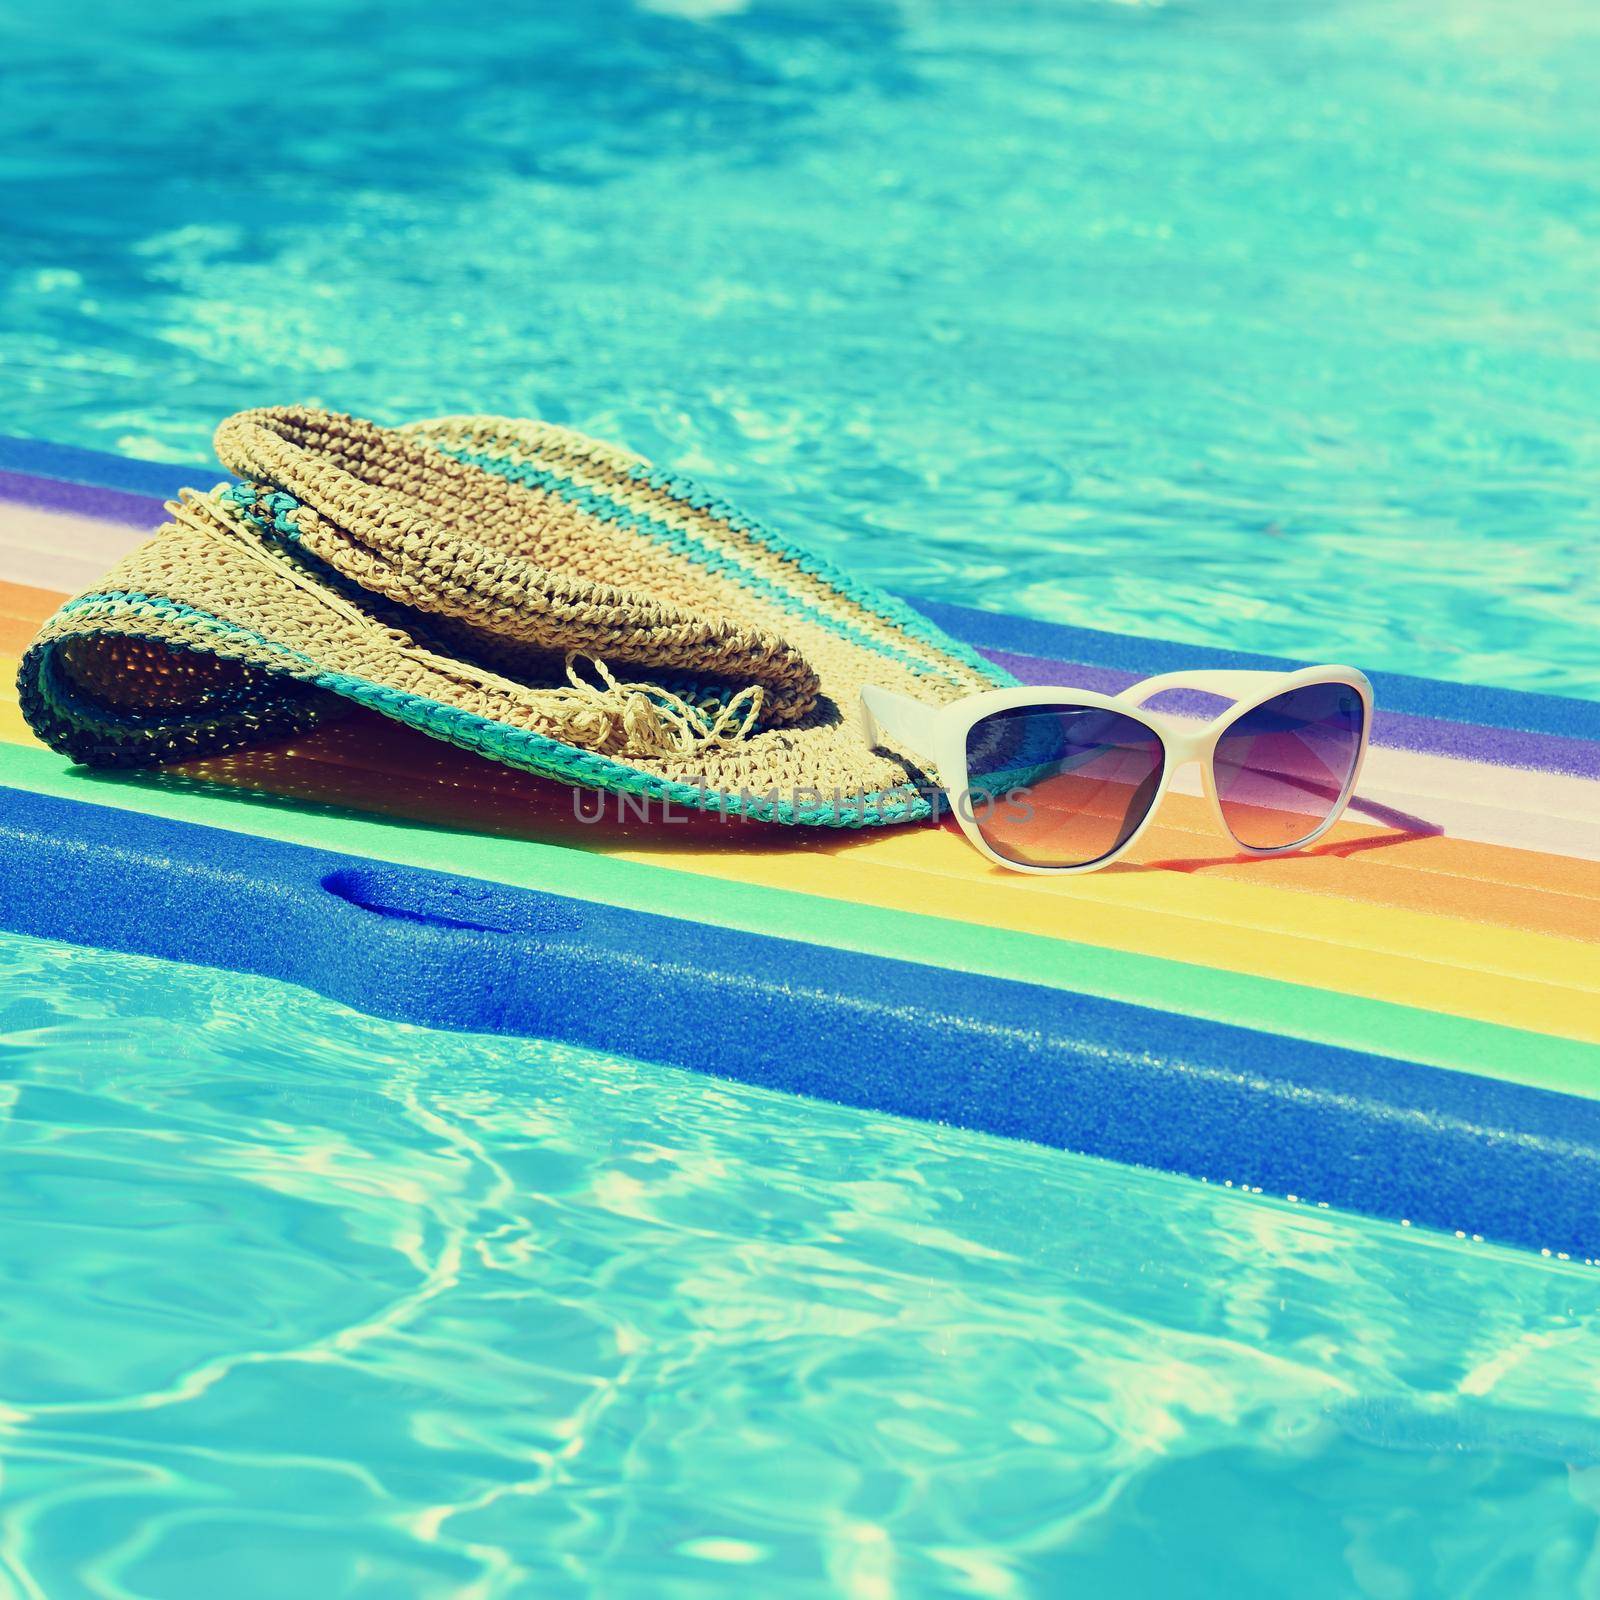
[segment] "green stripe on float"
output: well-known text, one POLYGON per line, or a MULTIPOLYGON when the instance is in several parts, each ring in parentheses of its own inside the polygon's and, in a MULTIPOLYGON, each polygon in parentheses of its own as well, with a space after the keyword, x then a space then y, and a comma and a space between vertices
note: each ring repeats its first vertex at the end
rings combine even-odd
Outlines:
POLYGON ((0 743, 0 785, 369 858, 475 877, 680 918, 1102 997, 1318 1043, 1330 1044, 1588 1098, 1600 1098, 1600 1050, 1591 1045, 1412 1007, 1176 961, 701 875, 554 845, 462 833, 270 797, 172 787, 158 778, 126 773, 90 773, 45 750, 0 743))

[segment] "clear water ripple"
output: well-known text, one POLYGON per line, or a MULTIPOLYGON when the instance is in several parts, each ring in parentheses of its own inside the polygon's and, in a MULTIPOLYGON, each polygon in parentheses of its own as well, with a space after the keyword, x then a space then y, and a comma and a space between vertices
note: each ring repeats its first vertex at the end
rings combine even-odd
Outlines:
POLYGON ((549 1045, 398 1028, 265 981, 0 937, 0 1353, 0 1584, 27 1596, 366 1596, 1034 1594, 1062 1591, 1277 1596, 1286 1569, 1309 1596, 1581 1594, 1595 1580, 1600 1459, 1600 1278, 1586 1270, 994 1140, 892 1121, 549 1045))
POLYGON ((1599 23, 1588 0, 1336 0, 1332 3, 852 0, 613 0, 504 9, 482 28, 431 2, 171 0, 145 8, 0 3, 8 75, 24 87, 0 103, 0 313, 8 382, 0 429, 201 464, 215 419, 240 405, 308 398, 387 419, 485 408, 572 422, 696 474, 867 575, 914 592, 1104 628, 1592 697, 1600 694, 1600 427, 1599 23))

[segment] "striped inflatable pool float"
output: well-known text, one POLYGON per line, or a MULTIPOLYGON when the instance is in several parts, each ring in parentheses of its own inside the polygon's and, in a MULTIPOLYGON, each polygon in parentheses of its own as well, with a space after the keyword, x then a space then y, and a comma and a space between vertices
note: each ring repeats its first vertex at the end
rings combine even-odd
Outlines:
MULTIPOLYGON (((1249 861, 1228 856, 1193 796, 1174 798, 1131 865, 1057 879, 1001 873, 946 827, 812 833, 698 815, 575 817, 573 794, 361 712, 284 746, 154 772, 89 775, 39 746, 18 714, 16 657, 63 595, 86 586, 161 520, 161 503, 195 472, 16 439, 0 442, 0 845, 11 859, 0 893, 0 924, 24 932, 271 973, 397 1017, 438 1025, 535 1032, 790 1089, 1580 1256, 1600 1257, 1600 704, 1376 673, 1377 719, 1363 788, 1347 820, 1305 856, 1249 861)), ((934 620, 1027 682, 1110 689, 1172 667, 1284 667, 1282 661, 916 602, 934 620)))

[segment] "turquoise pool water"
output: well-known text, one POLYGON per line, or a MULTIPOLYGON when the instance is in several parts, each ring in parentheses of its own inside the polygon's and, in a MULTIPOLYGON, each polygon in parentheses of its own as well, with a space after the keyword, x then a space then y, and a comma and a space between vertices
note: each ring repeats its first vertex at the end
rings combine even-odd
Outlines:
POLYGON ((201 463, 214 419, 240 405, 305 398, 390 419, 463 408, 542 414, 606 434, 699 475, 867 573, 902 588, 1075 622, 1480 681, 1598 695, 1600 408, 1599 20, 1589 0, 1185 0, 1149 5, 1044 0, 593 0, 480 10, 407 0, 164 0, 142 6, 0 0, 8 88, 0 107, 0 317, 7 363, 0 429, 201 463))
MULTIPOLYGON (((612 436, 697 475, 896 588, 1086 624, 1596 696, 1597 259, 1600 29, 1586 0, 1084 3, 1067 0, 605 0, 494 9, 339 1, 0 4, 1 430, 204 465, 213 420, 240 405, 305 398, 390 419, 464 408, 541 414, 612 436)), ((1162 1600, 1470 1600, 1600 1594, 1600 1277, 1569 1265, 540 1045, 408 1031, 271 984, 0 937, 0 1600, 508 1600, 541 1597, 1161 1595, 1162 1600)))
POLYGON ((230 1600, 752 1595, 880 1600, 911 1595, 1520 1600, 1600 1593, 1600 1277, 1592 1271, 973 1135, 896 1122, 545 1045, 409 1030, 268 982, 0 937, 0 1594, 53 1599, 230 1600))

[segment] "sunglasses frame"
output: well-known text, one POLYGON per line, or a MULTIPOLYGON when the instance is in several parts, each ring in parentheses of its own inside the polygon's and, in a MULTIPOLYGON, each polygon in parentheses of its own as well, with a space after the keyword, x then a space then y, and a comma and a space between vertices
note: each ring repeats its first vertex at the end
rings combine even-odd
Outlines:
POLYGON ((1341 665, 1319 665, 1286 672, 1243 670, 1175 672, 1145 678, 1112 697, 1088 691, 1023 686, 983 691, 938 707, 874 684, 862 689, 859 714, 862 733, 872 746, 886 745, 932 769, 950 799, 952 812, 966 837, 987 859, 1009 870, 1050 875, 1096 871, 1123 856, 1136 845, 1165 800, 1174 773, 1198 761, 1203 789, 1217 827, 1246 855, 1263 857, 1293 853, 1307 847, 1334 825, 1345 811, 1361 775, 1370 739, 1373 703, 1370 681, 1358 669, 1341 665), (1153 733, 1164 751, 1160 782, 1142 818, 1127 839, 1112 851, 1086 864, 1060 866, 1024 864, 1004 857, 985 840, 971 811, 966 739, 973 725, 993 713, 1017 708, 1110 710, 1129 717, 1153 733), (1259 847, 1242 843, 1229 827, 1216 787, 1214 760, 1219 741, 1238 720, 1272 699, 1296 689, 1327 683, 1349 686, 1361 696, 1363 711, 1359 745, 1348 781, 1325 821, 1300 840, 1283 846, 1259 847), (1150 699, 1177 688, 1227 698, 1235 702, 1210 721, 1195 727, 1191 720, 1144 709, 1150 699))

